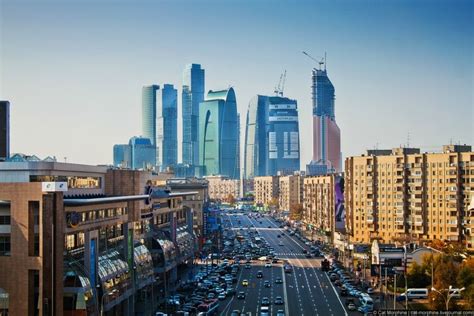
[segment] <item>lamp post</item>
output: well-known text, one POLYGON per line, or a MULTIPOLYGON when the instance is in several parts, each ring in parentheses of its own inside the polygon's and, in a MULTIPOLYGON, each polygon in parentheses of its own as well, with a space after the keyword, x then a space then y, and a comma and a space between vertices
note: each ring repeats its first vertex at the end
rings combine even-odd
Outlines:
POLYGON ((101 298, 101 304, 100 315, 103 316, 104 308, 104 297, 111 296, 117 292, 117 290, 115 289, 110 292, 106 293, 103 294, 101 298))
POLYGON ((443 290, 448 292, 448 294, 446 296, 443 294, 438 290, 433 287, 432 286, 431 290, 436 292, 442 296, 445 302, 446 306, 446 311, 449 311, 449 302, 453 296, 454 297, 456 294, 460 294, 465 289, 464 287, 460 289, 452 289, 452 287, 450 284, 449 289, 447 289, 443 290))

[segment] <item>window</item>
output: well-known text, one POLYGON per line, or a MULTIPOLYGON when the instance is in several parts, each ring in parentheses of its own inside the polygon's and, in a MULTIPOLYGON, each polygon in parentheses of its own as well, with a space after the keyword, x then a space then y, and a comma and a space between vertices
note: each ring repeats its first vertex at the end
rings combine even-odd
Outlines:
POLYGON ((10 215, 0 215, 0 225, 10 225, 11 219, 10 215))
POLYGON ((10 240, 10 236, 0 235, 0 256, 10 256, 10 251, 11 247, 10 240))

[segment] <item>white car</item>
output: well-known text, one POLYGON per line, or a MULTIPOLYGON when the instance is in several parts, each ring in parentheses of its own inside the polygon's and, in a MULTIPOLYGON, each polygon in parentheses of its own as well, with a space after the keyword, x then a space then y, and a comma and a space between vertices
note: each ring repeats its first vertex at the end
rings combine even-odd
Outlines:
POLYGON ((270 262, 266 262, 268 263, 265 263, 265 268, 269 268, 273 266, 272 265, 270 262))
POLYGON ((225 292, 223 292, 219 294, 218 297, 219 300, 223 300, 227 297, 226 296, 225 292))

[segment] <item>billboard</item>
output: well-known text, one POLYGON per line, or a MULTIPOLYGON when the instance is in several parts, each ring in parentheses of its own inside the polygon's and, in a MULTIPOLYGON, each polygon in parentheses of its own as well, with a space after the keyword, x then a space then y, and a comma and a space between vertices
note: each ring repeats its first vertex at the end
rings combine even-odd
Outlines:
POLYGON ((346 217, 344 205, 344 179, 341 175, 336 175, 335 178, 335 230, 337 231, 341 231, 341 232, 345 231, 345 217, 346 217))

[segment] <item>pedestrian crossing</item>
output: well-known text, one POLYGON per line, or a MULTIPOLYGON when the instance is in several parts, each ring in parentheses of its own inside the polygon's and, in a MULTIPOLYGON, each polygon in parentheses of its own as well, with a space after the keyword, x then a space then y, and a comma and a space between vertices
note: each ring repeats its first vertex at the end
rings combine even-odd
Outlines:
POLYGON ((278 252, 274 254, 277 256, 282 256, 297 255, 304 255, 304 253, 300 252, 278 252))

